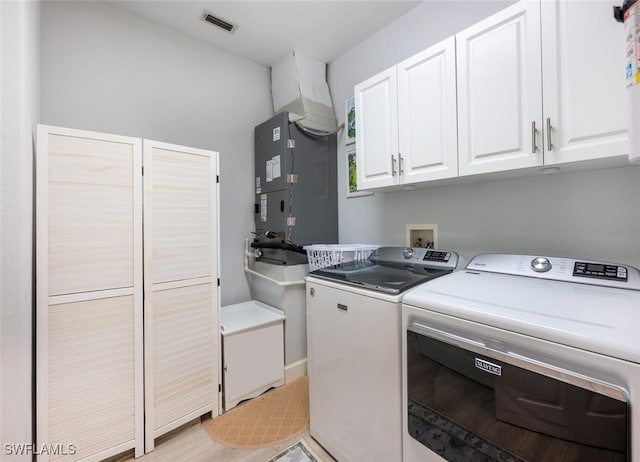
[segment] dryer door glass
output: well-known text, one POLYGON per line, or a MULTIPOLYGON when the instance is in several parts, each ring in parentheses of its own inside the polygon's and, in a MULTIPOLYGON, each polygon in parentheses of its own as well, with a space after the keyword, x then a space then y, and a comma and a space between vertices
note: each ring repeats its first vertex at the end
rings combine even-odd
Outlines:
POLYGON ((407 331, 407 363, 408 429, 410 436, 448 461, 616 461, 629 461, 628 402, 528 370, 492 356, 489 349, 484 355, 434 338, 410 327, 407 331))

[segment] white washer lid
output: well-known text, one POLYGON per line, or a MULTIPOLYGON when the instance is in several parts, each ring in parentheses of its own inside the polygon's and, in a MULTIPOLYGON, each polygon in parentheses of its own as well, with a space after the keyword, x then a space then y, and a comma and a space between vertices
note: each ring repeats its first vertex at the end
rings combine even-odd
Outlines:
POLYGON ((492 273, 458 271, 418 286, 405 294, 404 304, 437 312, 518 333, 633 362, 640 363, 640 352, 637 329, 640 325, 640 291, 611 288, 492 273))
POLYGON ((280 322, 285 319, 284 312, 273 307, 255 300, 221 307, 221 330, 223 336, 230 335, 280 322))

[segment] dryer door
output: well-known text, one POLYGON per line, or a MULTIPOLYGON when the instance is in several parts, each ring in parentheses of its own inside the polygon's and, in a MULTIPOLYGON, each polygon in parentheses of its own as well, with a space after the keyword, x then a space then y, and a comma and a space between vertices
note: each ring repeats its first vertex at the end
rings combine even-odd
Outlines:
POLYGON ((488 348, 478 342, 413 321, 406 329, 406 366, 407 426, 409 435, 427 448, 448 460, 555 461, 573 460, 588 461, 629 461, 628 446, 629 442, 628 407, 626 393, 617 388, 557 369, 488 348))

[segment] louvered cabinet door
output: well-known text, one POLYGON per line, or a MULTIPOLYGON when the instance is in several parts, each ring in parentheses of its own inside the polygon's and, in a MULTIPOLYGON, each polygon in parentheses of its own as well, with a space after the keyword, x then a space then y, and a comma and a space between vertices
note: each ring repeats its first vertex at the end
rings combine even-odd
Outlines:
POLYGON ((218 158, 215 152, 189 148, 144 139, 144 213, 145 297, 145 448, 147 452, 153 450, 155 438, 207 412, 218 415, 219 302, 218 291, 218 158))
POLYGON ((142 152, 140 139, 39 125, 37 147, 36 211, 37 305, 36 310, 37 444, 50 449, 37 457, 39 461, 100 460, 134 448, 137 456, 143 454, 142 281, 142 152))

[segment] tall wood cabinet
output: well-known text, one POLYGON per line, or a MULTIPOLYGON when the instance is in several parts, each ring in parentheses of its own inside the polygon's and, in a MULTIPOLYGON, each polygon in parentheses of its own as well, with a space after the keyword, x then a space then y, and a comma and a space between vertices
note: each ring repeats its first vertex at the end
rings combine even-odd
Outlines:
POLYGON ((37 444, 58 449, 39 455, 39 460, 101 460, 130 449, 142 456, 146 432, 147 451, 153 448, 153 438, 201 412, 218 413, 218 274, 217 251, 218 219, 217 154, 192 152, 145 140, 146 162, 158 173, 153 183, 145 177, 143 190, 142 139, 39 125, 36 168, 36 412, 37 444), (193 181, 185 188, 189 174, 194 173, 193 181), (143 249, 143 221, 146 242, 143 249), (194 252, 200 255, 192 263, 194 252), (201 166, 209 168, 202 175, 201 166))
POLYGON ((144 417, 143 413, 142 210, 141 139, 40 126, 38 130, 36 212, 36 249, 37 311, 36 322, 37 444, 60 445, 69 455, 41 455, 38 460, 99 460, 131 448, 140 456, 143 452, 144 417))
POLYGON ((219 330, 218 310, 211 307, 218 307, 217 206, 217 175, 218 167, 216 153, 209 151, 144 140, 144 261, 145 385, 146 451, 153 449, 155 438, 207 412, 217 409, 218 390, 219 330))

